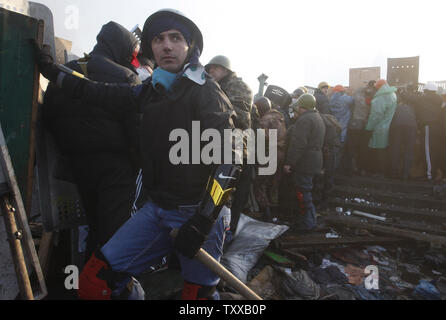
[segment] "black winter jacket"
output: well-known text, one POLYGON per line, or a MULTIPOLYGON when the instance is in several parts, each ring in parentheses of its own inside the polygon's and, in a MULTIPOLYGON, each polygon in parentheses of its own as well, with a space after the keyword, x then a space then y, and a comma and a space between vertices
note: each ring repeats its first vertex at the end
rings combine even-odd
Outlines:
POLYGON ((326 131, 324 122, 318 111, 308 111, 301 115, 300 115, 288 131, 287 155, 285 164, 292 166, 293 173, 299 173, 312 175, 321 173, 323 162, 322 150, 326 131))
POLYGON ((177 129, 182 129, 189 134, 189 158, 197 154, 192 151, 191 141, 193 136, 192 121, 200 121, 199 139, 205 129, 217 129, 223 138, 224 129, 233 129, 236 115, 227 97, 216 82, 210 79, 202 86, 184 77, 180 78, 173 86, 169 92, 160 92, 154 89, 150 80, 139 86, 133 86, 122 84, 111 84, 83 81, 67 75, 61 83, 65 93, 71 96, 82 98, 82 101, 102 106, 107 110, 130 110, 139 108, 143 111, 142 132, 140 143, 142 157, 143 179, 143 185, 151 199, 159 206, 166 209, 173 209, 182 205, 197 205, 201 200, 213 166, 203 164, 199 158, 199 164, 172 164, 170 157, 172 147, 177 146, 180 139, 176 137, 171 139, 171 133, 177 129))
MULTIPOLYGON (((90 103, 85 103, 80 100, 67 97, 54 84, 50 84, 46 93, 42 110, 45 124, 53 134, 59 147, 64 154, 85 155, 108 153, 126 153, 133 148, 138 135, 136 126, 138 119, 138 113, 123 109, 107 110, 90 103)), ((88 79, 102 82, 123 83, 136 85, 141 83, 135 69, 130 63, 130 58, 137 43, 136 39, 133 34, 115 22, 110 22, 104 25, 97 37, 97 44, 90 54, 91 58, 88 62, 88 79)), ((82 71, 76 60, 67 64, 68 67, 81 73, 82 71)))
POLYGON ((442 114, 441 113, 441 107, 443 102, 441 97, 435 93, 416 94, 412 94, 404 92, 402 94, 408 103, 412 104, 415 108, 415 112, 418 123, 422 126, 434 124, 441 125, 442 114))
POLYGON ((320 113, 325 114, 330 114, 329 101, 328 97, 319 89, 317 89, 314 95, 316 99, 316 108, 320 113))

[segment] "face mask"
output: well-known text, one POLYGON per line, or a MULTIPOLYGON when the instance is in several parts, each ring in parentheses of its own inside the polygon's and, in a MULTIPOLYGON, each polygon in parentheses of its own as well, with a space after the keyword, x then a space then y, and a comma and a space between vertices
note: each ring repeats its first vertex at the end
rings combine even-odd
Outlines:
POLYGON ((160 85, 167 91, 169 90, 175 81, 177 77, 177 74, 169 72, 160 68, 156 68, 153 73, 152 78, 152 85, 155 89, 160 85))
POLYGON ((295 115, 294 109, 293 108, 289 108, 289 115, 291 119, 293 119, 295 115))

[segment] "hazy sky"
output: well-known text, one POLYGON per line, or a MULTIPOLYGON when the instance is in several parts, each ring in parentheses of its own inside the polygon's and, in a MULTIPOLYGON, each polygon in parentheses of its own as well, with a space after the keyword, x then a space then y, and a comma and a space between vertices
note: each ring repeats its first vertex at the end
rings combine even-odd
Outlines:
POLYGON ((446 80, 446 27, 445 22, 446 0, 426 0, 422 1, 402 0, 347 1, 343 0, 294 1, 278 0, 165 0, 161 1, 139 0, 124 1, 112 0, 36 0, 53 10, 56 36, 73 41, 73 53, 78 55, 91 50, 96 42, 96 35, 104 24, 112 20, 130 29, 137 24, 142 28, 147 17, 152 13, 163 8, 172 8, 182 11, 198 25, 204 35, 204 48, 201 60, 204 65, 215 55, 224 54, 232 60, 233 68, 251 87, 256 94, 258 87, 257 77, 263 72, 269 76, 268 84, 280 85, 290 92, 302 85, 316 86, 322 80, 334 85, 338 84, 349 85, 349 68, 372 67, 381 66, 381 76, 385 78, 387 71, 387 58, 420 56, 420 82, 446 80), (78 20, 72 18, 78 15, 78 20))

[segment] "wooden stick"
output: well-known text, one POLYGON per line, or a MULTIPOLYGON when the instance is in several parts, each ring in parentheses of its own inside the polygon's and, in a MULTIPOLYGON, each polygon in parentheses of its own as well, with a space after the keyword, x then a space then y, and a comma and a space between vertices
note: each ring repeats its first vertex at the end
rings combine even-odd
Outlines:
POLYGON ((2 211, 4 215, 5 225, 8 235, 8 239, 10 244, 11 250, 11 255, 13 259, 17 278, 17 282, 19 287, 22 298, 26 300, 34 300, 34 298, 29 277, 21 244, 21 240, 20 231, 18 230, 14 214, 14 210, 10 204, 8 195, 4 195, 1 200, 1 205, 2 211))
MULTIPOLYGON (((264 300, 254 292, 246 285, 237 278, 216 260, 203 249, 201 248, 195 257, 198 260, 206 266, 213 272, 218 275, 221 279, 225 280, 229 285, 246 298, 250 300, 264 300)), ((176 238, 178 234, 179 229, 174 229, 170 234, 172 238, 176 238)))
POLYGON ((216 260, 203 249, 200 249, 196 256, 197 259, 205 265, 212 271, 218 275, 242 295, 246 298, 250 300, 264 300, 237 278, 225 268, 216 260))
POLYGON ((20 243, 24 245, 24 252, 29 262, 33 265, 41 290, 41 292, 34 298, 37 300, 44 298, 47 294, 47 290, 44 277, 41 268, 29 225, 23 202, 17 182, 12 163, 0 123, 0 168, 2 168, 10 190, 11 199, 17 214, 17 227, 22 230, 22 240, 20 243))

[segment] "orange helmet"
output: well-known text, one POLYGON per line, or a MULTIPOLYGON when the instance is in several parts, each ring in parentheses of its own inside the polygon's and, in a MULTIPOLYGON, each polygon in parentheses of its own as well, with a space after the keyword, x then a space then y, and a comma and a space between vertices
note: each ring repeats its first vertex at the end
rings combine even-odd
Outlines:
POLYGON ((345 88, 341 85, 336 85, 333 90, 334 93, 339 92, 344 92, 345 90, 345 88))
POLYGON ((383 79, 379 80, 375 85, 375 88, 379 90, 384 84, 387 84, 387 81, 383 79))

